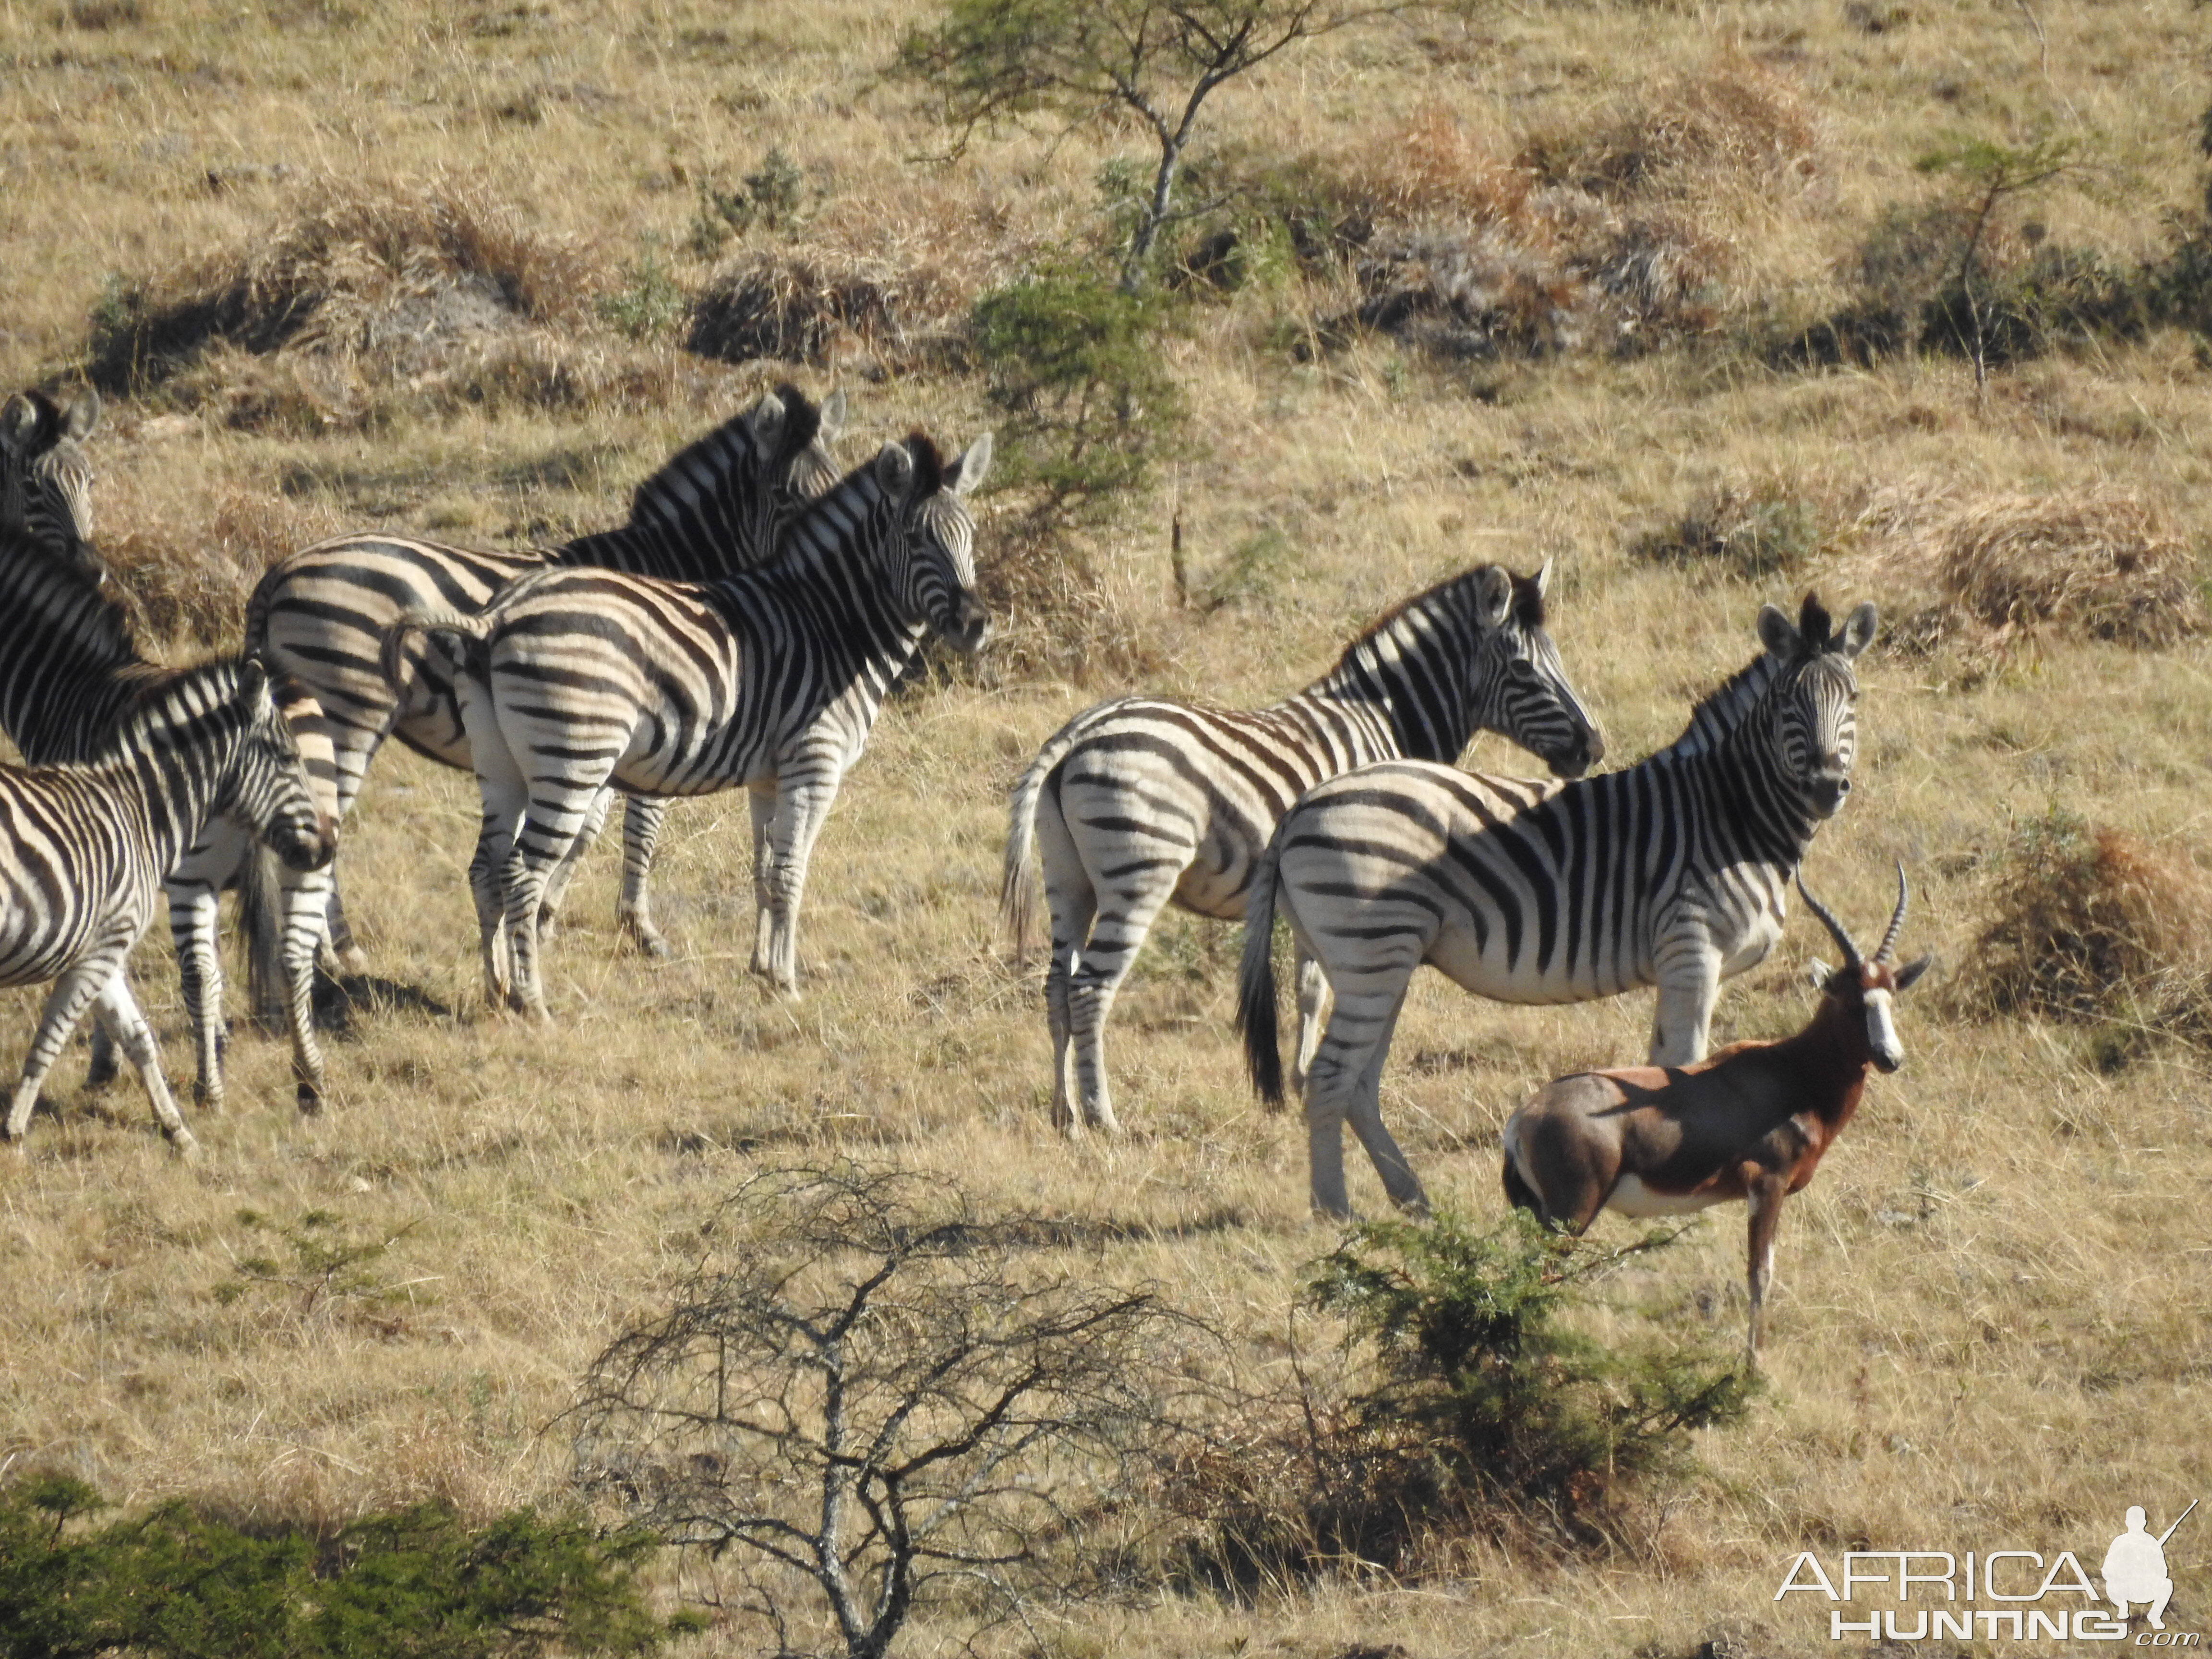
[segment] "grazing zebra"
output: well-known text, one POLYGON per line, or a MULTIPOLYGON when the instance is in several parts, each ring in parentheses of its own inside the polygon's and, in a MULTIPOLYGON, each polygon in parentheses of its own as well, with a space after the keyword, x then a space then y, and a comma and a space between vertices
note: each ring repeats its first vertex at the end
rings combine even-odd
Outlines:
POLYGON ((64 404, 38 392, 15 393, 0 409, 0 536, 21 534, 59 551, 88 543, 92 534, 91 484, 94 472, 81 445, 97 424, 101 406, 97 393, 88 388, 64 404))
POLYGON ((271 698, 267 672, 256 662, 226 660, 184 672, 140 704, 96 759, 82 766, 0 769, 0 985, 54 981, 6 1119, 5 1137, 21 1141, 44 1079, 68 1036, 89 1004, 139 1073, 165 1133, 182 1151, 195 1145, 161 1075, 157 1046, 126 985, 124 959, 149 922, 163 878, 218 813, 234 813, 293 866, 327 862, 334 827, 317 809, 291 729, 271 698))
POLYGON ((1862 604, 1838 635, 1817 599, 1807 598, 1796 626, 1771 605, 1758 618, 1765 653, 1700 705, 1681 739, 1626 770, 1562 785, 1480 776, 1422 762, 1389 762, 1349 772, 1318 787, 1284 816, 1251 883, 1237 1013, 1256 1090, 1271 1103, 1282 1096, 1270 933, 1280 909, 1303 950, 1318 960, 1336 1002, 1305 1080, 1312 1202, 1324 1214, 1347 1214, 1340 1131, 1347 1115, 1395 1202, 1419 1207, 1426 1198, 1379 1115, 1380 1073, 1413 971, 1425 961, 1477 994, 1517 1004, 1579 1002, 1654 983, 1660 988, 1650 1056, 1654 1065, 1682 1065, 1704 1057, 1718 982, 1762 961, 1783 930, 1787 887, 1819 823, 1838 811, 1851 784, 1856 685, 1852 663, 1875 634, 1875 607, 1862 604))
POLYGON ((980 647, 989 624, 974 594, 973 524, 965 501, 988 469, 993 441, 987 433, 950 464, 920 434, 854 470, 791 526, 777 558, 763 568, 707 585, 671 583, 612 572, 560 568, 520 580, 480 617, 410 618, 387 635, 387 658, 398 665, 428 648, 459 673, 464 715, 485 809, 471 878, 480 923, 488 1003, 546 1017, 536 956, 543 891, 604 786, 660 797, 749 789, 759 914, 752 969, 797 994, 796 921, 809 856, 843 773, 860 755, 884 702, 931 629, 964 652, 980 647))
MULTIPOLYGON (((276 668, 295 674, 323 703, 336 760, 339 816, 351 811, 368 766, 387 734, 433 759, 465 770, 472 763, 452 687, 430 663, 405 662, 397 682, 386 678, 380 660, 384 630, 404 615, 430 611, 475 613, 517 576, 555 564, 601 567, 675 580, 707 580, 751 567, 770 556, 781 526, 837 477, 827 447, 845 418, 842 392, 817 406, 786 385, 683 450, 635 489, 628 522, 546 550, 507 553, 473 550, 395 534, 350 534, 300 551, 270 567, 248 602, 246 647, 276 668)), ((618 919, 623 930, 655 956, 665 950, 651 917, 646 883, 665 805, 633 799, 626 807, 624 871, 618 919)), ((289 960, 311 959, 326 924, 331 945, 343 955, 350 944, 331 872, 289 878, 284 948, 289 960)), ((608 809, 604 799, 595 807, 594 830, 608 809)), ((308 991, 295 975, 295 1001, 308 991)))
MULTIPOLYGON (((1052 931, 1045 999, 1054 1052, 1054 1123, 1072 1132, 1085 1125, 1117 1133, 1104 1061, 1103 1030, 1115 997, 1161 908, 1170 902, 1219 920, 1240 918, 1252 869, 1283 811, 1314 784, 1353 767, 1397 756, 1449 762, 1480 729, 1498 732, 1535 753, 1562 776, 1577 776, 1604 753, 1602 738, 1568 679, 1543 625, 1548 563, 1531 580, 1486 565, 1455 576, 1398 606, 1347 647, 1333 671, 1295 695, 1265 708, 1244 712, 1142 696, 1110 700, 1077 715, 1047 742, 1012 792, 1000 908, 1020 956, 1034 931, 1036 875, 1031 839, 1041 844, 1052 931)), ((1302 960, 1300 1068, 1310 1055, 1322 982, 1302 960)))
MULTIPOLYGON (((59 550, 25 535, 0 531, 0 726, 29 764, 86 763, 104 750, 137 707, 191 672, 152 664, 141 653, 123 607, 106 591, 106 572, 87 546, 76 541, 59 550)), ((223 1090, 219 1043, 223 995, 217 945, 217 894, 236 877, 241 884, 242 918, 249 933, 277 927, 277 895, 264 883, 250 828, 232 813, 215 818, 167 878, 170 919, 198 1059, 196 1098, 210 1110, 221 1109, 223 1090)), ((319 704, 289 678, 278 686, 279 709, 291 723, 324 815, 336 818, 335 773, 319 704)), ((304 1106, 319 1099, 323 1061, 304 1006, 294 1019, 295 1068, 304 1106)), ((102 1031, 96 1032, 90 1086, 113 1074, 115 1056, 102 1031)))

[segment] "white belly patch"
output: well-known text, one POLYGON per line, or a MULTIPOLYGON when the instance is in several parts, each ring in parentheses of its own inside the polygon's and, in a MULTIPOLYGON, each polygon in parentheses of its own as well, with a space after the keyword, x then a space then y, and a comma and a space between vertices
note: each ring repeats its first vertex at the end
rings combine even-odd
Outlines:
POLYGON ((1625 1175, 1618 1182, 1604 1206, 1637 1220, 1662 1216, 1693 1213, 1729 1200, 1714 1194, 1670 1194, 1652 1191, 1635 1175, 1625 1175))

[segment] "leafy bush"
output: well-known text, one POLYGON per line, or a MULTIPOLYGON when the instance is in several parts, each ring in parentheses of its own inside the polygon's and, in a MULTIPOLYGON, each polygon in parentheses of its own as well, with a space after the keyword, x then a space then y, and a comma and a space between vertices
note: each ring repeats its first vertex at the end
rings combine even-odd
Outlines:
POLYGON ((1388 1220, 1356 1226, 1311 1274, 1306 1300, 1348 1321, 1347 1350, 1372 1383, 1339 1400, 1316 1399, 1306 1386, 1294 1408, 1246 1414, 1259 1425, 1244 1444, 1203 1458, 1180 1488, 1204 1529, 1191 1552, 1198 1576, 1224 1588, 1246 1589, 1322 1571, 1380 1568, 1400 1578, 1449 1565, 1453 1546, 1468 1534, 1540 1535, 1583 1546, 1602 1543, 1628 1498, 1690 1471, 1692 1433, 1741 1419, 1755 1382, 1701 1342, 1602 1345, 1576 1328, 1570 1316, 1594 1283, 1629 1257, 1670 1243, 1675 1234, 1655 1233, 1616 1251, 1547 1231, 1517 1211, 1486 1232, 1449 1212, 1425 1223, 1388 1220))
POLYGON ((1806 563, 1819 550, 1824 538, 1820 516, 1814 505, 1788 489, 1770 485, 1720 487, 1696 499, 1675 522, 1649 530, 1632 539, 1627 549, 1630 558, 1756 581, 1789 573, 1806 563))
POLYGON ((756 170, 744 175, 735 190, 726 190, 709 178, 698 182, 699 202, 689 239, 691 251, 704 259, 716 257, 733 234, 741 234, 757 226, 773 232, 796 227, 806 204, 805 176, 779 146, 772 146, 756 170))
POLYGON ((653 1540, 640 1532, 601 1535, 577 1520, 550 1521, 518 1510, 477 1529, 434 1504, 364 1519, 325 1540, 289 1528, 246 1529, 180 1501, 92 1530, 80 1524, 106 1506, 90 1486, 61 1476, 23 1480, 0 1496, 0 1657, 13 1659, 88 1659, 124 1650, 144 1659, 343 1659, 369 1653, 392 1659, 519 1659, 550 1653, 647 1654, 689 1620, 664 1623, 646 1610, 634 1574, 653 1540))

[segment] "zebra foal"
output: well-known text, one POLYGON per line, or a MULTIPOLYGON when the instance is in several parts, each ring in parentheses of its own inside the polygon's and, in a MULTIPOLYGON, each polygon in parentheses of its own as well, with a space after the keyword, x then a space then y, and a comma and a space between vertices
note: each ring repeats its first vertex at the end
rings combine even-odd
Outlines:
MULTIPOLYGON (((1253 868, 1282 813, 1310 787, 1356 766, 1397 757, 1454 760, 1479 730, 1496 731, 1536 754, 1562 776, 1577 776, 1603 755, 1603 738, 1571 685, 1544 626, 1549 563, 1529 579, 1487 564, 1452 577, 1399 605, 1347 646, 1332 671, 1289 698, 1253 711, 1139 696, 1114 699, 1077 714, 1044 744, 1012 793, 1000 910, 1019 958, 1033 936, 1039 848, 1051 926, 1045 1002, 1054 1051, 1054 1124, 1118 1132, 1104 1061, 1104 1028, 1115 997, 1160 910, 1170 902, 1214 919, 1240 918, 1253 868)), ((1301 1068, 1319 1018, 1320 981, 1301 960, 1301 1068)))
MULTIPOLYGON (((137 706, 187 672, 153 664, 140 651, 127 616, 109 588, 106 569, 82 534, 88 526, 88 494, 78 488, 73 499, 0 527, 0 726, 30 765, 83 763, 100 754, 137 706)), ((255 839, 249 827, 228 813, 216 818, 167 878, 170 919, 198 1062, 194 1094, 202 1105, 219 1109, 223 1091, 219 1043, 223 996, 218 951, 217 893, 236 878, 242 888, 241 915, 249 934, 277 933, 279 897, 251 852, 255 839)), ((295 732, 324 815, 335 818, 334 767, 317 702, 289 680, 283 687, 280 708, 295 732)), ((10 472, 54 495, 56 477, 88 481, 88 470, 70 462, 65 424, 47 420, 27 442, 9 445, 4 459, 10 472)), ((294 1021, 295 1069, 304 1105, 319 1097, 323 1061, 303 1003, 294 1021)), ((101 1028, 95 1030, 89 1087, 113 1075, 115 1054, 101 1028)), ((13 400, 0 414, 0 429, 21 429, 13 400)))
POLYGON ((1380 1074, 1413 972, 1427 962, 1474 994, 1509 1003, 1544 1004, 1588 1000, 1652 984, 1659 988, 1650 1061, 1674 1066, 1704 1058, 1718 982, 1763 961, 1783 930, 1788 885, 1819 824, 1839 810, 1849 790, 1855 750, 1856 659, 1875 635, 1875 607, 1862 604, 1837 633, 1827 611, 1808 596, 1796 623, 1771 605, 1758 618, 1764 653, 1699 705, 1677 743, 1621 771, 1560 785, 1476 775, 1429 763, 1398 760, 1347 772, 1310 792, 1283 817, 1251 883, 1237 1009, 1255 1088, 1271 1103, 1283 1095, 1270 934, 1279 911, 1321 969, 1336 1000, 1304 1081, 1312 1205, 1323 1214, 1347 1215, 1341 1133, 1347 1116, 1395 1203, 1422 1207, 1426 1196, 1379 1115, 1380 1074))
POLYGON ((157 1044, 124 978, 125 958, 151 919, 164 878, 218 813, 233 812, 294 866, 327 863, 334 844, 334 827, 317 809, 292 732, 271 696, 268 675, 257 662, 224 661, 185 672, 138 706, 96 759, 82 766, 0 769, 0 984, 15 986, 54 981, 7 1115, 4 1136, 21 1144, 46 1073, 88 1005, 139 1073, 166 1135, 182 1151, 195 1145, 161 1074, 157 1044))
POLYGON ((455 678, 484 807, 471 879, 478 914, 488 1003, 546 1018, 537 951, 544 890, 606 785, 653 798, 749 789, 758 915, 752 969, 797 994, 796 921, 811 852, 844 772, 860 756, 885 698, 930 630, 971 653, 988 635, 988 619, 974 594, 973 522, 965 502, 987 472, 993 445, 988 433, 948 464, 925 436, 889 445, 804 512, 768 566, 714 583, 672 583, 610 571, 554 569, 520 580, 480 617, 412 617, 387 634, 387 663, 441 655, 455 678))

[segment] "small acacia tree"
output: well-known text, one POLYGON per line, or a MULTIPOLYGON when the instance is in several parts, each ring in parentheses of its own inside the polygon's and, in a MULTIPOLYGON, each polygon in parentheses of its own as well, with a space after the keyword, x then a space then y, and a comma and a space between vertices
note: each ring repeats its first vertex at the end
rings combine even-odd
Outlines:
POLYGON ((1444 9, 1451 0, 951 0, 939 21, 911 30, 902 44, 899 67, 935 90, 962 146, 978 128, 1039 112, 1054 112, 1073 125, 1118 113, 1134 117, 1158 146, 1151 186, 1134 214, 1121 264, 1121 286, 1131 293, 1141 287, 1161 229, 1177 216, 1174 193, 1203 107, 1214 91, 1301 42, 1377 18, 1444 9))
POLYGON ((1917 159, 1915 167, 1923 173, 1955 175, 1963 184, 1963 229, 1956 277, 1967 312, 1967 345, 1974 368, 1978 394, 1986 389, 1988 345, 1978 261, 1985 237, 2000 203, 2053 180, 2078 164, 2078 144, 2071 138, 2045 136, 2022 146, 2011 146, 1981 138, 1960 138, 1917 159))
POLYGON ((957 1187, 920 1174, 839 1166, 769 1171, 746 1182, 709 1224, 714 1251, 680 1281, 668 1311, 617 1337, 592 1367, 576 1414, 577 1475, 588 1491, 617 1496, 641 1522, 669 1541, 741 1559, 756 1607, 785 1632, 794 1583, 812 1585, 854 1659, 882 1656, 922 1596, 948 1578, 967 1578, 1015 1597, 1036 1572, 1099 1547, 1097 1518, 1158 1448, 1170 1417, 1161 1348, 1201 1328, 1170 1311, 1152 1290, 1097 1286, 1023 1268, 1019 1224, 979 1221, 957 1187))

